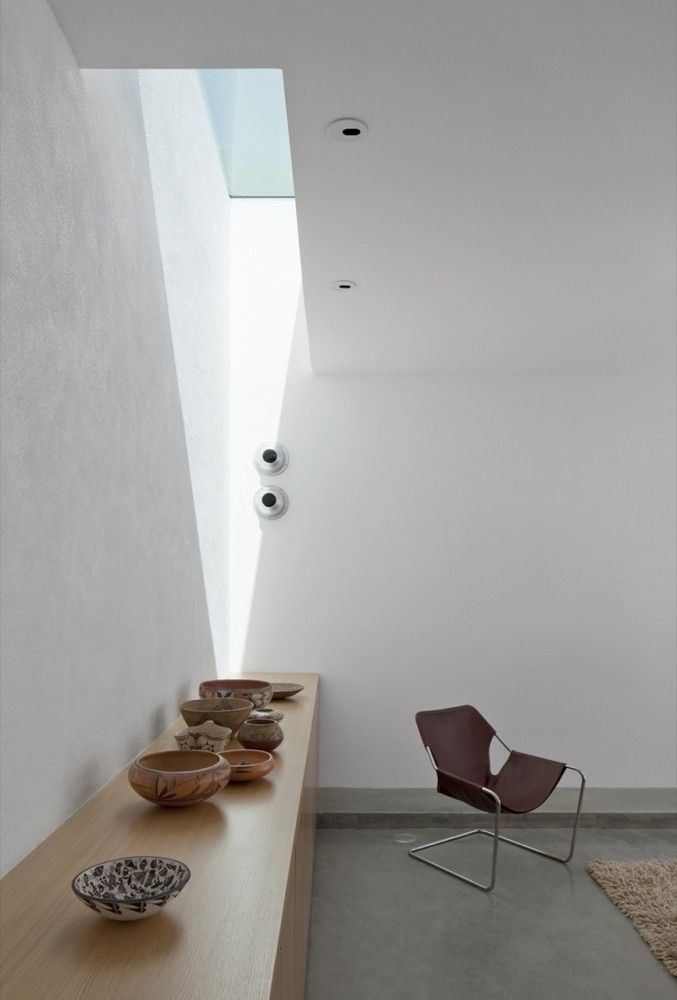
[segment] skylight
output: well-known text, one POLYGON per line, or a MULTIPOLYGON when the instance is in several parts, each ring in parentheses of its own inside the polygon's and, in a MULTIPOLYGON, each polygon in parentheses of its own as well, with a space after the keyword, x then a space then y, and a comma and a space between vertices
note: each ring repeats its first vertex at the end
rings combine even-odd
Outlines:
POLYGON ((275 69, 206 69, 199 72, 229 192, 232 197, 294 197, 294 192, 282 70, 275 69))

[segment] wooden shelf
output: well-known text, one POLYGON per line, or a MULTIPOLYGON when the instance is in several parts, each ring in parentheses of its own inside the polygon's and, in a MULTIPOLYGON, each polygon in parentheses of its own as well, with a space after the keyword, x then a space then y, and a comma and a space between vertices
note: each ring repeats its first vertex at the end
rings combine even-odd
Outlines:
MULTIPOLYGON (((204 804, 171 811, 139 799, 128 784, 126 767, 1 881, 0 947, 3 1000, 171 1000, 195 997, 205 1000, 302 1000, 314 845, 315 713, 318 676, 306 674, 255 674, 264 679, 305 684, 305 690, 293 699, 277 703, 284 713, 285 741, 276 753, 277 765, 268 778, 251 784, 231 784, 204 804), (87 910, 69 887, 76 872, 98 861, 135 854, 159 854, 186 861, 192 872, 191 882, 164 912, 134 923, 115 923, 87 910)), ((147 749, 175 749, 173 733, 181 723, 174 725, 147 749)))

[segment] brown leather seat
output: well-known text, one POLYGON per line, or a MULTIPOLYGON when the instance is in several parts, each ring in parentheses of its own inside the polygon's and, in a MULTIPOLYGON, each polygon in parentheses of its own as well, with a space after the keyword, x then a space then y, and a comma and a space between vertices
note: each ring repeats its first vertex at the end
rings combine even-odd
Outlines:
POLYGON ((474 706, 464 705, 451 708, 418 712, 415 718, 422 740, 432 753, 438 769, 438 791, 483 811, 492 813, 496 811, 496 800, 484 792, 483 788, 491 789, 500 799, 502 812, 525 813, 536 809, 545 802, 559 782, 566 768, 564 763, 512 750, 498 774, 491 774, 489 748, 496 731, 474 706))
POLYGON ((501 841, 562 863, 567 863, 573 856, 586 779, 581 770, 564 763, 512 750, 506 745, 486 719, 471 705, 464 705, 416 713, 416 723, 437 775, 437 789, 440 793, 466 803, 484 812, 494 814, 494 831, 479 829, 466 831, 410 849, 409 854, 412 858, 484 891, 491 891, 495 887, 498 845, 501 841), (557 785, 567 769, 579 774, 580 786, 574 822, 568 850, 565 855, 555 854, 499 834, 502 813, 528 813, 543 804, 557 785), (489 836, 493 841, 491 876, 486 884, 421 855, 426 850, 475 835, 489 836), (490 772, 490 744, 495 736, 508 751, 509 756, 497 774, 490 772))

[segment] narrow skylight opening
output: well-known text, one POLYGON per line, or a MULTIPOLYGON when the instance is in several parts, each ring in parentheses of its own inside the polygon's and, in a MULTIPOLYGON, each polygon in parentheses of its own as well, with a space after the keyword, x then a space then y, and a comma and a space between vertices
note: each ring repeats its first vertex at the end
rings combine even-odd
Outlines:
POLYGON ((199 74, 230 196, 234 198, 253 197, 294 197, 294 190, 283 78, 281 69, 202 69, 199 74))

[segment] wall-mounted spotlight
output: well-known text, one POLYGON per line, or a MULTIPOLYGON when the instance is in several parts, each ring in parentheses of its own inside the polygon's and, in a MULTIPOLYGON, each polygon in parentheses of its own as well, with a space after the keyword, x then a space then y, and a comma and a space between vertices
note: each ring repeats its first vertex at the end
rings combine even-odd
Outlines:
POLYGON ((288 497, 284 490, 278 487, 263 487, 257 491, 254 497, 253 505, 255 510, 259 516, 264 519, 275 519, 280 517, 288 510, 288 497))
POLYGON ((279 474, 287 468, 289 460, 288 453, 285 447, 277 442, 272 442, 260 445, 254 454, 254 464, 258 472, 264 475, 274 476, 279 474))
POLYGON ((353 142, 361 139, 366 136, 369 130, 365 122, 352 118, 341 118, 331 122, 327 125, 325 130, 327 135, 334 140, 345 142, 353 142))

